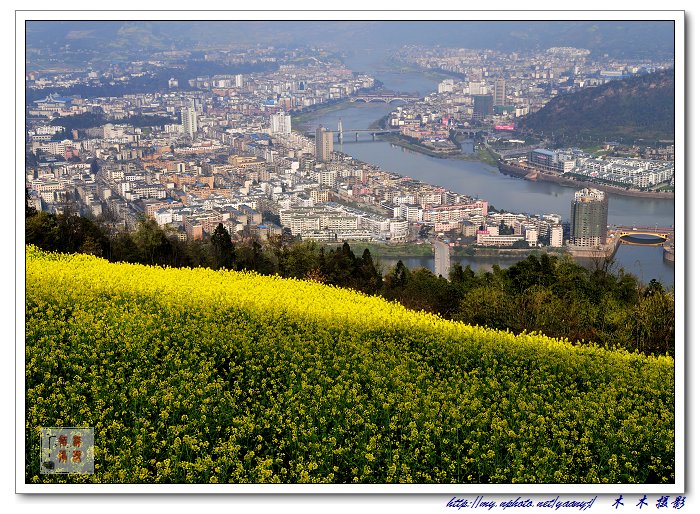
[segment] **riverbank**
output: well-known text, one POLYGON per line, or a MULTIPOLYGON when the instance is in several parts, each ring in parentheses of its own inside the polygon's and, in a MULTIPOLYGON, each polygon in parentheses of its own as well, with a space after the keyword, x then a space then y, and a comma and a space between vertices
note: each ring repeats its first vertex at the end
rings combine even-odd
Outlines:
POLYGON ((517 257, 522 259, 526 259, 530 255, 538 256, 544 254, 560 256, 566 253, 566 249, 557 249, 527 248, 523 249, 507 248, 485 247, 466 247, 467 252, 462 254, 458 251, 454 251, 453 256, 456 257, 469 256, 477 258, 484 257, 517 257), (473 254, 468 253, 468 250, 473 250, 473 254))
MULTIPOLYGON (((423 243, 411 243, 389 244, 362 242, 352 242, 347 242, 354 253, 359 256, 368 248, 373 258, 410 258, 431 257, 435 254, 432 245, 423 243)), ((469 246, 453 246, 451 250, 451 259, 470 258, 488 258, 499 257, 525 259, 530 255, 540 255, 544 253, 560 256, 566 253, 566 248, 557 249, 527 248, 523 249, 469 246)), ((341 243, 327 243, 327 247, 336 249, 341 243)))
POLYGON ((376 137, 382 138, 382 140, 425 155, 432 157, 444 159, 453 158, 461 158, 463 154, 457 153, 441 153, 432 151, 423 145, 409 141, 405 138, 392 134, 381 134, 376 137))
POLYGON ((439 81, 451 78, 463 79, 465 74, 461 73, 448 71, 437 68, 423 68, 401 60, 393 58, 387 58, 383 66, 379 67, 376 71, 387 73, 397 73, 401 74, 410 73, 419 74, 427 78, 439 81))
POLYGON ((480 161, 495 167, 498 166, 499 158, 498 154, 497 154, 487 146, 479 145, 475 148, 475 152, 478 157, 480 161))
POLYGON ((497 164, 499 171, 504 174, 523 178, 527 177, 529 180, 555 183, 567 187, 577 188, 578 189, 588 187, 595 188, 616 195, 656 199, 674 199, 676 193, 632 190, 592 181, 579 180, 564 176, 545 172, 537 170, 534 174, 532 169, 528 169, 518 166, 508 164, 503 161, 498 161, 497 164))
POLYGON ((663 257, 664 261, 671 263, 675 263, 675 243, 674 239, 670 239, 665 242, 663 248, 663 257))
POLYGON ((348 100, 343 100, 338 102, 330 104, 319 104, 318 107, 313 106, 303 109, 301 113, 291 115, 292 126, 306 123, 310 119, 339 110, 345 109, 353 104, 348 100))
MULTIPOLYGON (((410 243, 394 244, 388 244, 357 242, 349 242, 348 243, 351 249, 356 256, 361 256, 365 249, 369 249, 373 258, 400 258, 423 257, 432 257, 433 253, 432 245, 428 244, 414 244, 410 243)), ((333 248, 340 246, 340 243, 337 244, 333 243, 326 246, 333 248)))
POLYGON ((416 152, 425 155, 436 158, 451 160, 474 161, 482 162, 495 167, 498 163, 494 154, 487 149, 479 148, 475 152, 470 154, 461 153, 439 153, 433 152, 424 146, 410 142, 405 139, 393 134, 380 134, 377 137, 384 141, 416 152))

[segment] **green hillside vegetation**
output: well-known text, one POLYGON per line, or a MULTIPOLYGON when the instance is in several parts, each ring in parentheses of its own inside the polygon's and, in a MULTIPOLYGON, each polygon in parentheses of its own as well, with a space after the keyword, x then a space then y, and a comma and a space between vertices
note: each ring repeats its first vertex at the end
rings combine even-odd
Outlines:
POLYGON ((222 270, 165 268, 132 264, 115 264, 90 255, 50 254, 28 245, 26 265, 26 476, 27 482, 170 483, 674 483, 674 359, 573 344, 535 334, 517 334, 469 326, 426 313, 415 312, 381 298, 311 282, 222 270), (84 426, 95 427, 95 475, 40 475, 39 470, 39 427, 84 426))
POLYGON ((604 85, 557 96, 538 111, 525 117, 520 125, 521 129, 549 137, 553 135, 556 144, 588 144, 592 142, 617 140, 623 142, 632 142, 638 139, 653 141, 674 139, 674 69, 624 79, 611 81, 604 85))
POLYGON ((653 279, 648 285, 640 284, 634 276, 608 262, 599 262, 592 269, 579 265, 568 256, 532 255, 508 268, 493 267, 490 271, 473 271, 455 264, 448 279, 436 276, 428 269, 408 269, 400 260, 392 269, 382 270, 366 246, 356 247, 357 255, 346 242, 330 249, 309 241, 298 241, 274 238, 264 242, 247 236, 233 240, 221 224, 207 240, 183 242, 160 229, 153 219, 143 220, 133 232, 110 231, 105 225, 71 214, 54 215, 27 210, 26 241, 46 250, 70 253, 79 252, 102 256, 113 262, 125 262, 176 267, 206 267, 214 269, 247 270, 262 274, 309 280, 380 296, 414 310, 433 313, 445 318, 517 333, 539 331, 547 335, 657 355, 674 355, 675 338, 674 294, 653 279))

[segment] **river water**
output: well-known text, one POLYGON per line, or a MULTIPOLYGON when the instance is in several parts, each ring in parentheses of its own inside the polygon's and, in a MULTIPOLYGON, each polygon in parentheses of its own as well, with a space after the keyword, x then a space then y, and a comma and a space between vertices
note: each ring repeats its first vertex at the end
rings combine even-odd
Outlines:
MULTIPOLYGON (((335 148, 362 161, 379 166, 383 169, 485 200, 498 209, 535 214, 558 213, 567 221, 570 217, 571 200, 576 189, 552 183, 533 182, 501 174, 496 167, 477 161, 434 158, 385 141, 372 141, 368 134, 358 134, 358 142, 352 129, 365 129, 392 110, 395 106, 382 103, 366 103, 358 102, 308 119, 301 128, 312 129, 320 124, 335 130, 341 118, 345 137, 342 149, 336 141, 335 148)), ((667 227, 675 225, 673 200, 629 197, 610 194, 608 223, 612 225, 651 226, 667 227)), ((621 245, 615 256, 615 266, 634 273, 643 283, 655 278, 668 286, 673 286, 675 276, 673 264, 664 261, 662 247, 629 246, 621 245)), ((356 71, 364 71, 372 74, 384 83, 387 89, 425 95, 437 89, 437 79, 431 79, 419 73, 397 73, 385 71, 382 67, 382 59, 369 53, 361 53, 345 61, 356 71)), ((475 269, 490 269, 493 264, 505 267, 517 262, 517 257, 452 259, 475 269)), ((424 267, 435 270, 432 257, 410 257, 402 260, 408 267, 424 267)), ((381 262, 387 269, 396 263, 396 259, 385 258, 381 262)), ((470 152, 471 146, 467 144, 464 151, 470 152)))

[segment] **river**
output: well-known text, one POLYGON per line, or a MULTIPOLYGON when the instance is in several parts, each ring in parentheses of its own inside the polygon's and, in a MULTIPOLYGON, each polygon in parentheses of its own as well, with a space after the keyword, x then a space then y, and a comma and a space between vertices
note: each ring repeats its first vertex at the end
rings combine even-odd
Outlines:
MULTIPOLYGON (((379 166, 383 169, 485 200, 498 209, 535 214, 557 213, 569 221, 574 188, 546 182, 533 182, 501 174, 496 167, 477 161, 436 158, 412 151, 386 141, 372 141, 368 134, 359 134, 357 142, 351 129, 366 129, 396 106, 380 103, 366 103, 358 102, 313 117, 304 122, 303 128, 312 129, 320 124, 335 130, 341 118, 345 137, 342 147, 336 142, 335 148, 359 160, 379 166)), ((610 194, 608 223, 612 225, 651 226, 667 227, 675 225, 673 200, 631 197, 610 194)), ((654 278, 669 287, 673 286, 675 277, 674 265, 663 260, 662 247, 629 246, 621 245, 615 256, 615 265, 633 273, 644 283, 654 278)), ((388 89, 425 95, 437 88, 437 80, 418 73, 394 73, 382 68, 382 59, 372 54, 359 53, 345 61, 353 70, 369 72, 383 82, 388 89)), ((507 266, 517 262, 518 258, 475 258, 452 259, 475 269, 488 269, 494 264, 507 266)), ((434 269, 432 257, 411 257, 402 260, 407 266, 434 269)), ((381 263, 387 268, 395 264, 397 259, 384 258, 381 263)), ((465 143, 464 150, 470 152, 472 147, 465 143)))

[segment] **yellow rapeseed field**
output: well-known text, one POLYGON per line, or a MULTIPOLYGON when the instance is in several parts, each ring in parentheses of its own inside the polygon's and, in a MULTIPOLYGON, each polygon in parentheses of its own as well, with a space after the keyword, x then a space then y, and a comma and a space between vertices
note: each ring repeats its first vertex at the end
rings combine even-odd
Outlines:
POLYGON ((654 357, 573 344, 534 334, 517 335, 479 328, 412 311, 379 298, 309 282, 235 272, 112 264, 92 256, 49 254, 30 246, 26 251, 26 478, 28 482, 167 483, 654 483, 674 482, 674 359, 654 357), (95 427, 95 475, 40 475, 39 470, 39 429, 53 426, 95 427))

